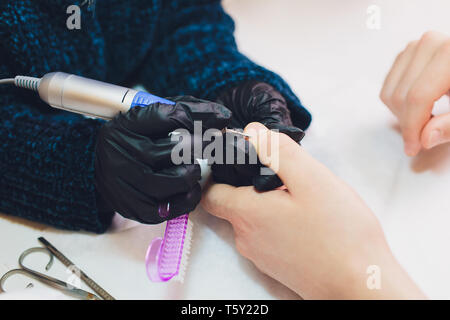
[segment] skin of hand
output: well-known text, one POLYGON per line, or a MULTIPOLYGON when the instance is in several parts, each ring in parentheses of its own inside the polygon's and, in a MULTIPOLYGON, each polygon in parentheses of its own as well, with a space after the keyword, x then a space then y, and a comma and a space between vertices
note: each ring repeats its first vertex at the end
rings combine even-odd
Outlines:
POLYGON ((439 32, 429 31, 424 34, 420 40, 410 42, 405 49, 399 54, 386 78, 380 94, 381 99, 399 120, 404 143, 405 153, 410 156, 415 156, 422 148, 429 149, 440 144, 450 142, 450 113, 437 116, 432 115, 433 104, 448 92, 450 88, 450 37, 439 32))
POLYGON ((212 214, 231 223, 235 233, 236 248, 242 255, 250 260, 263 272, 282 283, 306 299, 323 299, 424 298, 424 296, 397 262, 390 251, 379 223, 375 216, 353 190, 312 157, 301 147, 286 135, 270 131, 259 123, 251 123, 246 128, 246 132, 252 136, 251 141, 256 147, 260 161, 275 171, 287 188, 264 192, 257 192, 252 186, 236 187, 224 184, 212 184, 207 187, 202 199, 202 206, 212 214), (369 290, 367 283, 368 279, 367 268, 373 265, 379 266, 381 289, 369 290), (263 148, 277 144, 278 148, 269 147, 272 152, 262 152, 263 148))

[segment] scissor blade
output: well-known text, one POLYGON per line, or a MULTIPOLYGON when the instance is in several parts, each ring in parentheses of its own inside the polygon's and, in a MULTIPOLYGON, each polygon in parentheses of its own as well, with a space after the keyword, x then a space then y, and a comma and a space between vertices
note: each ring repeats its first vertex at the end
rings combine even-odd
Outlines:
POLYGON ((73 289, 68 289, 69 293, 71 293, 85 300, 101 300, 99 297, 92 293, 85 291, 81 289, 75 288, 71 288, 73 289))
POLYGON ((250 138, 251 136, 240 131, 233 129, 226 128, 222 131, 225 133, 229 133, 230 134, 242 136, 246 138, 250 138))

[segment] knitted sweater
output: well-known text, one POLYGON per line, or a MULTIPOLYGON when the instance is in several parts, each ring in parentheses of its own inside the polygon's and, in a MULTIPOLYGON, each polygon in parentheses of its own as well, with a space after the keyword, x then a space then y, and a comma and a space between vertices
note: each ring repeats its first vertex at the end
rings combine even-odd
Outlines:
MULTIPOLYGON (((103 0, 91 1, 59 0, 1 0, 0 5, 0 79, 21 75, 40 76, 53 71, 62 71, 116 84, 130 86, 136 83, 142 84, 151 92, 160 96, 191 95, 210 100, 215 99, 219 92, 242 81, 254 79, 267 82, 280 91, 288 102, 294 122, 298 127, 307 128, 311 117, 288 86, 279 76, 252 62, 238 51, 233 35, 235 23, 223 10, 219 0, 103 0), (66 25, 68 6, 74 4, 81 7, 81 29, 69 30, 66 25)), ((34 92, 0 85, 0 212, 18 216, 64 229, 104 232, 110 224, 113 212, 99 208, 94 180, 94 162, 96 134, 102 122, 51 108, 41 101, 34 92)))

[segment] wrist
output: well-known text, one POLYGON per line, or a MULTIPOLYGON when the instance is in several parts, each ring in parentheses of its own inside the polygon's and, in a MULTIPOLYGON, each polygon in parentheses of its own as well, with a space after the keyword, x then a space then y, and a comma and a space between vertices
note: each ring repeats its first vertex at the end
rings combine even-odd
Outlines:
POLYGON ((337 279, 333 294, 335 299, 426 299, 426 297, 409 276, 395 258, 386 243, 377 247, 375 246, 371 247, 369 255, 360 255, 350 258, 349 262, 343 271, 341 279, 337 279))
POLYGON ((295 270, 302 270, 302 273, 290 278, 294 281, 287 285, 298 294, 305 299, 426 299, 426 297, 403 269, 392 254, 382 234, 376 241, 360 241, 354 248, 346 247, 340 252, 334 252, 325 260, 320 258, 315 261, 315 267, 304 269, 304 261, 297 261, 295 270))

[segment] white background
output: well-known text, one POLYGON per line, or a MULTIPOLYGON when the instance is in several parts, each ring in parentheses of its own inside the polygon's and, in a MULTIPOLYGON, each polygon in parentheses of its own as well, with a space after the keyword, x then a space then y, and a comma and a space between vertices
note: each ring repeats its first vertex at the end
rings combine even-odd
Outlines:
MULTIPOLYGON (((384 77, 396 55, 409 41, 419 38, 423 32, 432 29, 450 33, 450 0, 309 0, 228 0, 223 4, 236 21, 236 37, 241 50, 257 62, 281 74, 313 114, 313 123, 304 141, 305 148, 356 189, 381 220, 389 243, 396 256, 412 277, 431 298, 450 298, 450 252, 448 248, 450 243, 450 151, 447 145, 410 159, 403 155, 401 138, 395 128, 395 120, 379 100, 378 96, 384 77), (380 30, 367 29, 367 10, 370 5, 378 5, 381 11, 380 30)), ((154 284, 147 280, 144 268, 144 256, 150 239, 163 233, 163 226, 140 226, 117 218, 113 230, 105 235, 65 232, 2 216, 0 220, 0 274, 16 266, 19 254, 28 247, 39 245, 35 239, 42 234, 116 298, 159 299, 179 298, 204 299, 232 299, 299 298, 294 293, 257 271, 253 265, 239 256, 235 249, 231 227, 226 222, 216 219, 199 209, 192 215, 195 230, 191 259, 184 285, 174 283, 154 284)), ((55 297, 54 292, 28 289, 28 296, 55 297)), ((26 280, 18 276, 10 282, 9 287, 22 287, 26 280)), ((54 272, 65 279, 69 277, 61 266, 55 266, 54 272)), ((44 258, 35 255, 29 262, 43 264, 44 258)), ((440 109, 448 110, 448 100, 440 102, 440 109)))

